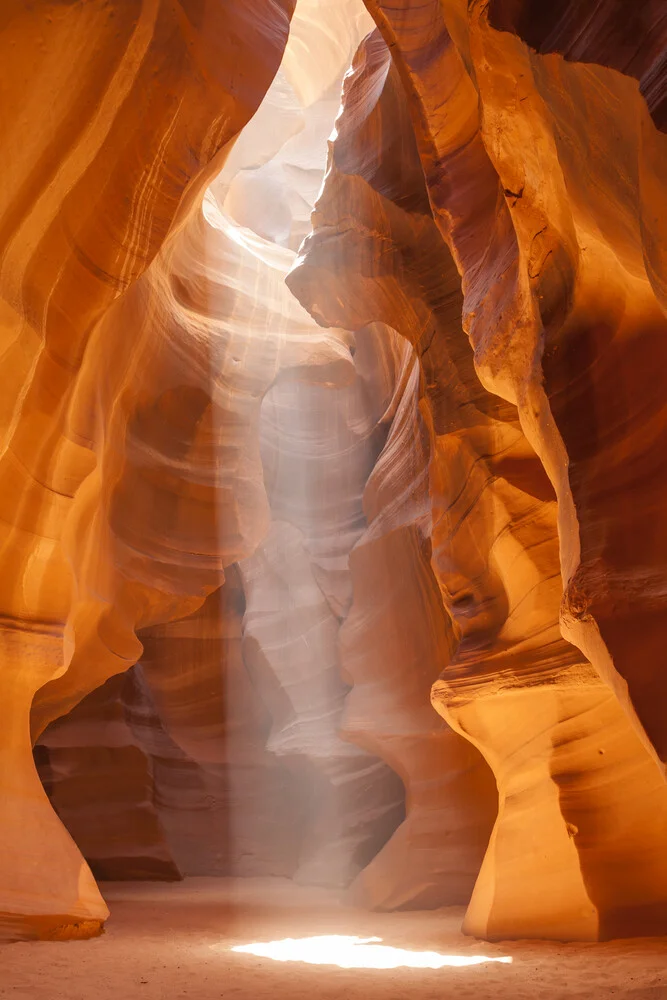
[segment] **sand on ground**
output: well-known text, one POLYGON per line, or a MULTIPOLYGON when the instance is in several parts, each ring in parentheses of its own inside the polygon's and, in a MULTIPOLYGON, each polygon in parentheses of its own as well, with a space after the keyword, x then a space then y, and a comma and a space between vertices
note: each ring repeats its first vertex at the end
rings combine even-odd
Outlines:
MULTIPOLYGON (((526 941, 489 944, 461 935, 462 908, 423 912, 371 913, 346 906, 336 892, 297 886, 285 879, 238 879, 192 878, 180 883, 107 883, 101 886, 112 911, 104 936, 91 941, 14 943, 0 946, 0 996, 18 1000, 172 1000, 183 997, 200 1000, 376 1000, 565 1000, 615 997, 630 1000, 667 1000, 667 938, 648 938, 596 944, 563 944, 526 941), (321 936, 381 938, 381 946, 403 950, 398 953, 373 950, 375 956, 391 955, 393 961, 423 962, 410 953, 436 952, 436 961, 469 959, 473 956, 512 959, 511 963, 492 961, 461 967, 340 968, 336 965, 276 960, 230 949, 236 946, 321 936)), ((314 957, 326 963, 331 959, 330 942, 314 957)), ((300 955, 301 944, 291 946, 300 955)))

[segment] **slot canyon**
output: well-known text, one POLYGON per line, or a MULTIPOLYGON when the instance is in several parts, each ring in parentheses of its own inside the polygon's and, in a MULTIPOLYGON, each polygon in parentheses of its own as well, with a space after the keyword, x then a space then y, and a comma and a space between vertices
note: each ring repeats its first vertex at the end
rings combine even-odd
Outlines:
POLYGON ((667 517, 667 177, 667 3, 659 0, 5 0, 0 11, 0 359, 0 996, 20 1000, 279 998, 542 1000, 667 1000, 667 517))

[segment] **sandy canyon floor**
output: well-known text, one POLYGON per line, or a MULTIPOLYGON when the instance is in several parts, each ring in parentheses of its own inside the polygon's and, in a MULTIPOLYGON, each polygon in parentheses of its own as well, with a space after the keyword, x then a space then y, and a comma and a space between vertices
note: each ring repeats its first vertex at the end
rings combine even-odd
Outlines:
POLYGON ((297 887, 283 879, 189 879, 182 883, 113 883, 102 886, 112 912, 105 934, 97 940, 65 943, 20 943, 0 946, 0 996, 20 1000, 153 1000, 234 998, 340 1000, 442 1000, 446 998, 485 1000, 560 1000, 624 997, 634 1000, 667 1000, 667 939, 642 939, 593 945, 516 942, 491 944, 464 937, 459 931, 463 910, 455 907, 432 912, 376 914, 353 909, 341 903, 336 893, 297 887), (281 958, 268 957, 267 950, 281 958))

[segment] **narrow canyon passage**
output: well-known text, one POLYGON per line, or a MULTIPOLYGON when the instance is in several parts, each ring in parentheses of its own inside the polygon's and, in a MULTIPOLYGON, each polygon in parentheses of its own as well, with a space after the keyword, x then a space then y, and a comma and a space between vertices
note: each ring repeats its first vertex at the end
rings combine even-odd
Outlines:
POLYGON ((149 0, 13 3, 0 21, 0 51, 7 58, 0 129, 9 157, 0 195, 0 995, 57 998, 132 996, 320 995, 667 998, 667 722, 665 714, 667 377, 660 359, 667 332, 667 21, 656 1, 633 13, 604 0, 585 11, 560 0, 548 14, 530 0, 149 0))

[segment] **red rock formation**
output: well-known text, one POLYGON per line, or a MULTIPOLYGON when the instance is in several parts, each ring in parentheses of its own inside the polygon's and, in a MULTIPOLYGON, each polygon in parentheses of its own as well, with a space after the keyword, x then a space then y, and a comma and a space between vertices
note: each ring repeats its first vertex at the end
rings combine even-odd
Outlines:
MULTIPOLYGON (((467 925, 488 934, 521 933, 524 927, 552 936, 605 936, 662 927, 667 919, 667 869, 663 858, 666 794, 664 775, 647 737, 661 750, 662 731, 653 717, 659 672, 632 669, 639 641, 651 662, 657 608, 643 590, 643 612, 633 597, 633 579, 650 577, 661 562, 659 535, 641 530, 637 517, 651 516, 658 476, 653 460, 660 423, 650 386, 640 389, 646 369, 641 357, 665 322, 654 296, 661 290, 652 273, 660 218, 646 215, 644 200, 657 150, 665 148, 634 82, 611 71, 535 55, 515 37, 491 29, 481 4, 464 25, 447 12, 436 24, 442 38, 440 72, 448 65, 458 81, 449 100, 453 106, 483 109, 476 132, 464 133, 453 117, 439 119, 438 60, 425 72, 417 66, 422 45, 432 51, 434 25, 423 21, 421 38, 391 15, 381 20, 387 37, 399 46, 404 74, 418 85, 409 95, 420 105, 420 138, 432 149, 425 166, 434 213, 463 273, 463 320, 475 352, 476 368, 486 388, 516 403, 524 430, 556 488, 564 596, 560 622, 564 636, 578 645, 594 667, 575 671, 579 692, 572 703, 568 675, 543 697, 558 706, 544 791, 558 801, 555 825, 545 823, 543 837, 563 859, 558 894, 537 895, 540 877, 549 891, 549 874, 536 858, 526 869, 525 847, 502 810, 467 925), (633 816, 622 821, 629 768, 635 771, 633 816), (614 818, 625 830, 609 842, 597 832, 614 818), (516 876, 519 872, 536 896, 517 899, 516 876), (474 203, 457 181, 463 173, 476 182, 474 203), (563 873, 571 867, 573 883, 564 892, 563 873), (510 881, 510 859, 519 860, 513 886, 510 881), (472 241, 474 223, 488 239, 472 241), (624 389, 610 387, 626 372, 624 389), (596 436, 606 422, 611 436, 596 436), (632 554, 622 539, 633 537, 632 554)), ((494 740, 487 721, 477 737, 494 740)), ((524 768, 541 757, 534 745, 524 768)), ((524 785, 514 758, 512 778, 524 785)), ((527 732, 519 742, 522 756, 529 744, 527 732)), ((452 695, 446 683, 438 689, 447 701, 452 695)))
POLYGON ((293 875, 297 862, 296 832, 304 809, 303 794, 265 746, 270 720, 251 683, 241 657, 241 625, 245 601, 236 569, 232 566, 222 589, 213 593, 199 610, 186 618, 144 630, 139 634, 144 648, 140 665, 109 681, 45 731, 37 748, 38 767, 50 800, 97 876, 108 879, 141 878, 177 878, 188 875, 293 875))
MULTIPOLYGON (((344 731, 348 738, 381 755, 403 778, 406 789, 407 818, 384 848, 361 874, 352 890, 360 904, 382 909, 421 908, 468 902, 495 816, 497 805, 494 781, 477 750, 434 715, 427 695, 453 644, 451 621, 444 608, 436 580, 430 566, 430 500, 428 490, 428 438, 419 413, 419 371, 413 351, 406 342, 397 350, 399 367, 396 388, 383 417, 392 424, 385 447, 367 483, 364 502, 369 525, 350 558, 355 599, 342 636, 342 666, 354 684, 346 703, 344 731)), ((397 335, 385 327, 380 333, 391 342, 397 335)))
POLYGON ((0 194, 0 314, 5 383, 0 408, 1 643, 0 795, 9 806, 0 825, 0 936, 83 936, 98 932, 106 912, 88 867, 50 808, 29 755, 29 715, 48 794, 98 872, 290 871, 303 879, 352 884, 357 900, 379 908, 437 905, 471 898, 464 928, 478 936, 594 939, 667 930, 667 739, 662 710, 667 534, 661 522, 666 426, 662 372, 667 300, 665 17, 657 3, 538 4, 532 0, 365 0, 378 29, 362 43, 345 84, 322 190, 321 157, 349 54, 369 23, 358 5, 301 0, 279 74, 293 2, 137 3, 10 7, 0 37, 6 67, 4 149, 11 151, 0 194), (101 773, 118 809, 105 830, 90 798, 101 773), (269 92, 220 172, 225 152, 269 92))
POLYGON ((72 712, 49 728, 36 749, 36 759, 40 776, 51 803, 88 862, 96 879, 117 878, 178 879, 180 873, 166 839, 155 802, 153 762, 139 744, 126 718, 124 694, 134 683, 134 669, 115 676, 81 702, 72 712))
POLYGON ((540 53, 558 53, 571 62, 594 63, 612 68, 637 79, 655 124, 664 131, 667 124, 667 62, 664 55, 667 42, 667 20, 661 0, 652 0, 640 5, 623 4, 617 0, 603 0, 585 4, 582 11, 573 0, 547 7, 536 0, 491 0, 488 13, 489 23, 495 29, 517 33, 532 49, 540 53))
MULTIPOLYGON (((366 486, 365 507, 369 527, 350 557, 355 599, 344 629, 342 666, 355 684, 346 704, 344 730, 349 738, 384 757, 405 780, 408 818, 386 847, 360 877, 354 890, 362 902, 379 907, 432 906, 468 901, 495 815, 496 797, 492 779, 479 754, 433 715, 428 698, 430 687, 449 658, 455 638, 430 566, 431 505, 428 493, 429 434, 419 414, 419 374, 407 343, 402 348, 392 326, 415 344, 434 397, 432 405, 457 409, 442 385, 447 333, 457 323, 455 270, 430 215, 418 156, 399 80, 382 39, 376 33, 361 49, 346 85, 324 189, 313 217, 314 231, 302 248, 300 261, 288 279, 291 288, 322 322, 357 330, 359 361, 370 379, 377 378, 377 340, 387 340, 394 351, 387 354, 395 369, 384 394, 383 420, 389 429, 387 442, 366 486)), ((455 398, 463 393, 449 375, 455 398)))
MULTIPOLYGON (((127 697, 148 685, 151 697, 139 699, 142 722, 130 743, 143 762, 144 796, 151 800, 165 829, 165 844, 153 830, 154 855, 140 837, 135 847, 157 873, 167 852, 182 873, 290 873, 299 854, 299 818, 305 794, 263 748, 264 718, 240 659, 239 635, 228 635, 214 597, 184 620, 161 625, 202 603, 200 594, 221 581, 223 567, 250 553, 268 528, 259 449, 260 400, 281 368, 307 381, 348 382, 353 372, 347 347, 338 337, 319 330, 282 283, 294 252, 244 227, 219 206, 238 207, 233 182, 245 168, 273 153, 258 122, 237 145, 229 165, 206 196, 203 213, 194 206, 148 270, 105 315, 91 335, 75 415, 81 438, 91 425, 111 440, 107 449, 111 498, 93 481, 80 520, 70 523, 72 561, 82 559, 77 585, 86 584, 95 597, 74 607, 82 628, 92 633, 87 643, 75 642, 68 670, 38 691, 31 713, 35 736, 107 676, 132 662, 145 646, 142 668, 112 707, 128 717, 127 697), (94 622, 102 596, 103 613, 114 616, 113 648, 129 642, 124 665, 100 646, 94 622), (86 517, 92 518, 98 551, 91 561, 86 517), (289 813, 289 829, 281 836, 281 817, 289 813), (110 424, 97 414, 115 413, 110 424), (199 830, 199 844, 187 824, 199 830)), ((327 856, 311 870, 339 868, 345 881, 389 834, 403 805, 399 781, 378 762, 342 743, 343 756, 354 761, 364 783, 348 795, 350 809, 340 865, 327 856), (369 794, 368 768, 384 775, 383 804, 376 811, 369 794)), ((87 836, 80 833, 85 806, 68 801, 65 763, 58 770, 53 742, 61 740, 77 758, 79 711, 41 739, 50 756, 42 771, 55 804, 72 832, 88 846, 94 868, 117 876, 129 870, 113 830, 104 830, 104 813, 88 793, 87 836)), ((346 68, 345 56, 357 41, 362 7, 351 18, 333 17, 344 41, 333 59, 323 60, 304 82, 286 54, 277 97, 283 99, 286 79, 301 90, 305 111, 294 100, 271 138, 278 151, 300 126, 311 105, 346 68)), ((341 800, 331 794, 314 820, 325 843, 341 800)), ((111 754, 121 782, 123 757, 100 730, 99 754, 111 754)), ((82 712, 103 716, 107 691, 86 701, 82 712)), ((135 795, 130 780, 123 813, 131 818, 135 795)), ((88 767, 78 752, 81 795, 88 767)), ((303 16, 290 45, 301 39, 303 16)))
POLYGON ((664 731, 657 719, 659 667, 637 667, 629 652, 659 639, 660 528, 639 527, 657 508, 661 392, 643 360, 661 327, 660 215, 646 216, 646 193, 658 195, 656 167, 664 138, 650 120, 635 83, 612 71, 533 54, 518 38, 491 28, 486 4, 472 5, 467 15, 456 4, 368 3, 392 52, 405 94, 427 186, 428 204, 418 212, 402 179, 409 126, 387 97, 385 114, 364 120, 380 88, 397 90, 373 41, 360 52, 358 72, 368 80, 347 98, 364 136, 346 143, 341 118, 340 152, 332 157, 354 181, 331 175, 291 286, 321 322, 345 326, 384 320, 414 342, 420 355, 434 440, 430 475, 433 517, 433 567, 455 626, 456 651, 434 690, 434 705, 484 752, 498 780, 501 809, 467 918, 467 930, 485 936, 603 937, 662 928, 667 920, 667 870, 664 860, 666 782, 657 757, 664 731), (450 287, 453 322, 439 327, 422 305, 439 257, 439 297, 450 287), (461 277, 461 299, 445 254, 427 236, 431 213, 461 277), (384 150, 401 148, 401 157, 376 154, 384 131, 384 150), (337 281, 346 284, 345 303, 336 292, 337 281), (378 189, 404 212, 378 199, 378 189))
POLYGON ((5 382, 3 389, 0 534, 3 553, 1 699, 10 721, 0 736, 0 792, 6 806, 1 835, 0 922, 8 934, 90 934, 108 913, 85 863, 53 813, 33 768, 27 718, 35 692, 45 690, 36 709, 36 728, 136 659, 142 650, 134 629, 191 612, 220 581, 224 557, 236 558, 251 546, 259 512, 249 509, 222 552, 216 533, 220 493, 211 430, 211 345, 169 323, 169 262, 178 252, 173 239, 142 281, 137 282, 168 236, 191 220, 207 178, 220 168, 218 154, 240 130, 260 102, 279 64, 293 3, 157 3, 9 6, 0 39, 4 69, 2 141, 9 158, 0 196, 0 284, 5 382), (193 470, 193 456, 210 469, 208 481, 193 470), (161 307, 150 291, 165 286, 161 307))

